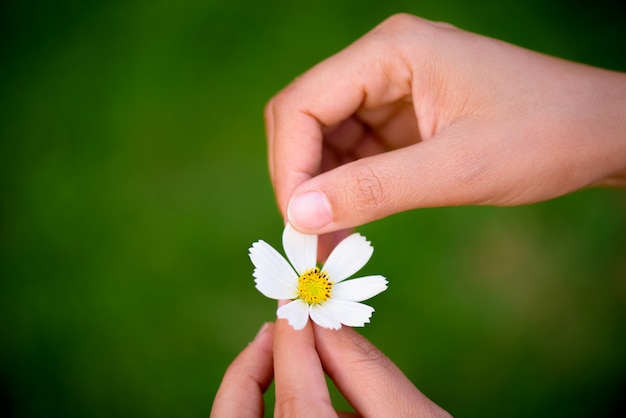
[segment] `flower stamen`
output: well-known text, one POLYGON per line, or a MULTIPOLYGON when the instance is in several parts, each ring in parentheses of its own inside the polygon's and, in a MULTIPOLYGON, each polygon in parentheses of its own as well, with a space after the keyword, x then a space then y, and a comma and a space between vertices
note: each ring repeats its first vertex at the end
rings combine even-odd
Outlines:
POLYGON ((306 271, 298 277, 298 297, 309 304, 318 304, 326 301, 330 299, 333 282, 329 280, 329 274, 325 271, 321 271, 317 266, 306 271))

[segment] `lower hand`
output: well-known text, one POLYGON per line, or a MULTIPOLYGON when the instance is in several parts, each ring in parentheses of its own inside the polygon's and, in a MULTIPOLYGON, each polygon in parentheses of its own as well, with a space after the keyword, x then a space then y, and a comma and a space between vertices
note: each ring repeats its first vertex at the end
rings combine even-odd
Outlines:
POLYGON ((450 415, 423 395, 397 367, 379 350, 365 338, 349 327, 334 331, 315 326, 310 321, 302 331, 294 331, 286 321, 279 319, 276 324, 269 323, 262 328, 253 342, 244 349, 228 368, 214 401, 210 417, 262 417, 264 412, 263 394, 274 377, 276 398, 274 415, 278 417, 322 417, 355 416, 335 411, 332 405, 325 378, 326 373, 360 417, 392 416, 397 417, 449 417, 450 415))

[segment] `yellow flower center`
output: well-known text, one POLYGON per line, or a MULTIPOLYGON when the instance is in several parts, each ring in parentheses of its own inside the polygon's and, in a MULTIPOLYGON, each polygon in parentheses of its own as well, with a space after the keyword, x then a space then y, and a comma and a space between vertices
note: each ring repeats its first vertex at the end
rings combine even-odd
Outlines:
POLYGON ((331 291, 334 283, 329 280, 328 272, 320 271, 321 270, 317 267, 306 270, 298 279, 298 297, 309 304, 318 304, 327 301, 331 296, 331 291))

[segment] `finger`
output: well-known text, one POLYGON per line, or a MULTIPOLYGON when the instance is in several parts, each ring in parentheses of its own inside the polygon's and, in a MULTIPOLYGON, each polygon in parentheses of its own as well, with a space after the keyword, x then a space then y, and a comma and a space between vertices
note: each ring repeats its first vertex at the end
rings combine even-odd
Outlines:
MULTIPOLYGON (((577 133, 545 137, 540 126, 535 134, 529 127, 522 138, 515 135, 522 130, 511 129, 512 121, 487 114, 475 114, 443 129, 430 139, 404 148, 357 160, 321 174, 297 186, 289 203, 287 212, 289 221, 296 229, 309 234, 323 234, 360 225, 403 211, 419 208, 481 204, 494 205, 515 205, 532 203, 556 197, 586 186, 597 173, 593 173, 594 162, 607 160, 605 156, 599 157, 587 142, 573 146, 568 142, 577 133)), ((522 123, 533 127, 534 113, 531 120, 522 123)))
POLYGON ((421 393, 401 371, 380 351, 365 338, 348 326, 335 331, 315 326, 314 330, 317 350, 326 372, 347 400, 355 409, 358 414, 365 417, 373 416, 450 417, 447 413, 421 393))
POLYGON ((274 323, 266 323, 260 330, 255 338, 235 359, 228 368, 214 400, 210 417, 262 417, 264 412, 263 394, 271 382, 273 374, 273 364, 272 347, 274 328, 274 323))
POLYGON ((318 356, 316 352, 311 321, 303 329, 296 332, 285 319, 277 319, 274 340, 275 393, 276 397, 275 408, 275 417, 291 417, 295 416, 312 417, 321 417, 336 416, 332 407, 323 369, 318 356))
MULTIPOLYGON (((461 132, 460 125, 442 133, 434 140, 419 143, 403 149, 391 151, 345 164, 306 181, 296 188, 288 206, 288 219, 294 227, 306 233, 321 234, 350 228, 403 211, 416 208, 482 203, 490 196, 497 195, 499 184, 507 180, 505 176, 496 176, 508 163, 506 156, 512 150, 504 150, 499 154, 500 160, 494 162, 491 156, 496 154, 494 147, 503 145, 491 144, 487 141, 473 141, 470 129, 461 132)), ((515 179, 507 179, 512 183, 515 179)))
POLYGON ((318 174, 321 162, 323 135, 323 128, 335 125, 348 118, 361 107, 370 107, 391 103, 411 93, 410 70, 398 54, 389 53, 394 49, 388 36, 380 36, 381 29, 375 29, 344 50, 317 65, 296 80, 271 100, 266 109, 266 121, 270 121, 268 137, 270 171, 279 206, 283 214, 286 214, 288 200, 295 188, 303 182, 318 174))

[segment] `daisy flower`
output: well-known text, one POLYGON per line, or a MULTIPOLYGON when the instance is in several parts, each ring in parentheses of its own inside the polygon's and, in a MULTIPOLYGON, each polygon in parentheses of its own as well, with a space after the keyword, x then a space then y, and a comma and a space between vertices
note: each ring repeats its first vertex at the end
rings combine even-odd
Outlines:
POLYGON ((253 275, 255 279, 256 287, 266 297, 279 300, 291 300, 277 309, 277 317, 287 319, 292 327, 297 330, 304 328, 309 317, 318 325, 331 329, 339 329, 343 325, 355 327, 362 326, 369 321, 374 309, 360 302, 370 298, 386 290, 388 282, 384 276, 374 275, 346 280, 362 268, 370 258, 374 249, 365 238, 357 233, 352 234, 337 245, 321 268, 317 266, 317 236, 298 233, 288 222, 283 232, 282 241, 286 258, 271 246, 262 240, 253 243, 249 251, 250 258, 255 267, 253 275))

